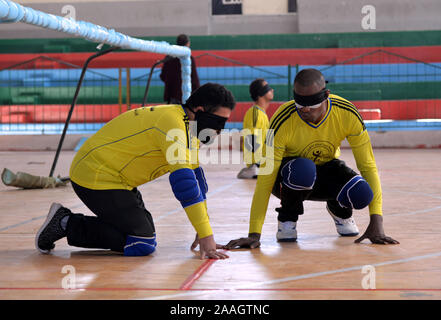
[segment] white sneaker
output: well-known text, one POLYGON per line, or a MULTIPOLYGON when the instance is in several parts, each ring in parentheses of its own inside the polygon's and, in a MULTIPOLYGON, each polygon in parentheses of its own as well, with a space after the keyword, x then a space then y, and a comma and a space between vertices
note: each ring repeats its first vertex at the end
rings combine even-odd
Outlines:
POLYGON ((296 226, 297 222, 289 221, 284 222, 278 221, 278 230, 276 236, 278 242, 295 242, 297 239, 297 233, 296 226))
POLYGON ((328 206, 326 206, 326 209, 333 219, 335 223, 337 231, 341 236, 355 236, 359 234, 359 230, 356 224, 354 219, 351 217, 347 219, 343 219, 336 216, 331 212, 328 206))
POLYGON ((256 164, 251 165, 251 166, 244 168, 238 173, 237 178, 242 179, 256 179, 258 174, 258 168, 256 164))

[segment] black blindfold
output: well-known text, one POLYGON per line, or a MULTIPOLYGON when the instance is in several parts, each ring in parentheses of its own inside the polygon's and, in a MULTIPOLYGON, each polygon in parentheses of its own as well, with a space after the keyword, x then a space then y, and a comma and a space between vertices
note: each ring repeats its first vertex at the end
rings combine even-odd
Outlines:
POLYGON ((294 90, 294 99, 296 103, 297 104, 304 107, 307 106, 313 106, 321 103, 328 98, 327 89, 326 87, 314 95, 304 96, 297 94, 294 90))
POLYGON ((273 89, 267 84, 263 86, 258 88, 259 89, 253 92, 255 93, 252 93, 252 98, 255 102, 259 97, 261 97, 265 96, 267 92, 268 92, 273 89))

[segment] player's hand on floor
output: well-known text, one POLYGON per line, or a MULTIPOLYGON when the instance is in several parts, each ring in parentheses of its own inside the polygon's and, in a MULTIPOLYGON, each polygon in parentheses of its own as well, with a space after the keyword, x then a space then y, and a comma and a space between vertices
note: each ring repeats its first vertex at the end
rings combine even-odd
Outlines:
POLYGON ((383 228, 383 217, 380 215, 374 214, 370 216, 370 222, 368 227, 365 232, 362 236, 355 240, 355 243, 359 243, 365 239, 369 239, 373 244, 400 244, 397 240, 385 235, 383 228))
POLYGON ((219 249, 223 249, 223 245, 217 244, 214 240, 214 239, 213 235, 200 239, 199 238, 198 234, 196 234, 195 239, 191 246, 191 250, 195 250, 199 244, 200 248, 200 255, 201 259, 209 258, 210 259, 224 259, 229 258, 229 256, 222 252, 216 250, 219 249))
POLYGON ((247 237, 231 240, 228 244, 223 247, 228 250, 238 248, 250 248, 252 249, 260 247, 260 234, 249 234, 249 236, 247 237))
MULTIPOLYGON (((192 244, 191 246, 191 250, 195 250, 199 244, 199 237, 197 233, 196 232, 195 239, 192 244)), ((224 249, 224 246, 220 244, 217 244, 216 242, 216 249, 224 249)))

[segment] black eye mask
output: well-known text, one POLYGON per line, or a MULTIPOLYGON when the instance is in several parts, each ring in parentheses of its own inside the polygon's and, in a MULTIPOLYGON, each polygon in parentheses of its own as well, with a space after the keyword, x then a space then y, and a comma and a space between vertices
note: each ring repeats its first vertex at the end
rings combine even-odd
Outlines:
POLYGON ((326 87, 317 93, 313 95, 308 96, 304 96, 297 94, 294 90, 294 99, 297 104, 301 106, 311 106, 316 105, 321 103, 328 98, 327 89, 326 87))
POLYGON ((273 89, 267 84, 266 85, 259 88, 257 92, 254 93, 254 96, 252 96, 252 99, 256 101, 259 97, 261 97, 265 96, 267 92, 268 92, 273 89))
POLYGON ((216 131, 219 131, 224 129, 226 121, 227 123, 228 118, 216 115, 208 112, 199 111, 195 113, 195 120, 197 121, 198 129, 198 133, 200 130, 207 129, 212 129, 216 131))
POLYGON ((195 114, 195 119, 197 123, 197 135, 202 143, 207 143, 211 140, 209 136, 202 137, 200 134, 201 131, 205 129, 211 129, 219 133, 225 126, 226 121, 227 122, 228 118, 219 116, 208 112, 198 111, 195 114))
POLYGON ((258 94, 260 97, 263 96, 272 89, 267 83, 266 85, 260 88, 258 94))

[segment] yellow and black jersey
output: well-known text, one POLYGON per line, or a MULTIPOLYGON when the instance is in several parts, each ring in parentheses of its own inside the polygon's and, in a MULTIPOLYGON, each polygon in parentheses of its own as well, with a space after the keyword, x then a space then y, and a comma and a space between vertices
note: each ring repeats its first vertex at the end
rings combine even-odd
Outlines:
MULTIPOLYGON (((164 105, 158 106, 137 108, 126 112, 116 117, 106 124, 86 141, 75 156, 70 168, 70 179, 77 184, 86 188, 97 190, 118 189, 132 190, 133 188, 153 180, 168 172, 172 173, 182 169, 194 170, 199 167, 198 156, 199 142, 196 137, 190 134, 189 120, 182 106, 178 105, 164 105)), ((191 222, 201 238, 212 235, 205 200, 184 208, 191 222)))
POLYGON ((196 137, 192 142, 188 137, 189 123, 186 113, 180 105, 166 105, 160 106, 138 108, 126 112, 111 120, 85 142, 75 156, 70 169, 70 178, 76 183, 86 188, 99 190, 110 189, 125 189, 130 190, 138 186, 153 180, 162 175, 184 167, 193 168, 198 166, 197 153, 190 151, 190 143, 195 144, 196 137), (173 156, 173 151, 185 154, 185 158, 175 163, 169 161, 173 156), (179 146, 183 149, 176 150, 179 146))
POLYGON ((259 174, 252 202, 250 222, 250 233, 260 233, 264 222, 269 199, 283 157, 303 157, 314 161, 317 165, 321 165, 340 156, 340 144, 346 138, 353 152, 357 167, 363 177, 369 184, 374 194, 373 199, 369 206, 370 214, 382 214, 382 191, 375 160, 369 136, 362 118, 354 105, 344 98, 331 94, 327 100, 328 104, 327 113, 317 125, 303 120, 297 111, 295 101, 290 101, 280 106, 271 119, 265 145, 265 161, 261 166, 261 170, 259 174))
POLYGON ((268 117, 266 113, 262 108, 257 105, 253 105, 252 107, 248 109, 244 116, 243 123, 243 137, 244 143, 243 147, 244 153, 244 162, 248 165, 260 162, 262 157, 262 149, 265 139, 266 134, 269 127, 269 121, 268 117), (248 138, 253 135, 253 140, 248 138))

